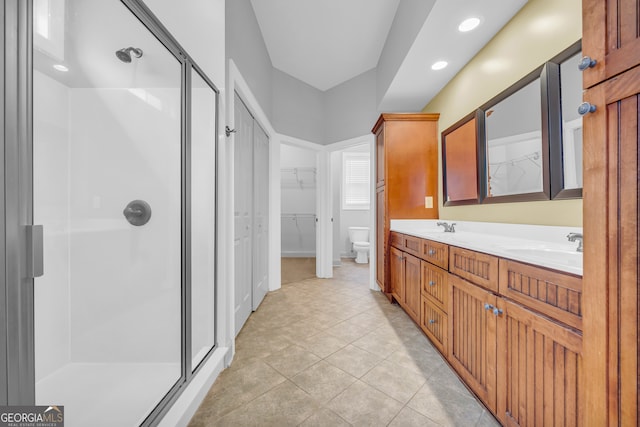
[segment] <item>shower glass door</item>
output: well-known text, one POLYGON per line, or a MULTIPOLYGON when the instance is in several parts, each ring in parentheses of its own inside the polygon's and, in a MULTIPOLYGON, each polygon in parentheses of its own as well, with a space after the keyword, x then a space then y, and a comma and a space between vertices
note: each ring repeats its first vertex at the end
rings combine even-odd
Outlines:
POLYGON ((181 62, 118 0, 34 0, 33 17, 33 93, 34 223, 44 225, 44 275, 35 280, 35 346, 36 404, 65 406, 66 426, 132 426, 141 424, 182 376, 181 195, 181 62))

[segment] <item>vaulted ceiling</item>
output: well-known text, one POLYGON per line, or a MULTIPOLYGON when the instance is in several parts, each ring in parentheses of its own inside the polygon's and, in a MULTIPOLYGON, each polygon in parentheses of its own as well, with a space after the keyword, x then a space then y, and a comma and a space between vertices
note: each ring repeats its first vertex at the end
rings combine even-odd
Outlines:
POLYGON ((393 67, 393 76, 378 95, 380 111, 415 111, 420 109, 517 13, 527 0, 356 0, 251 0, 267 49, 274 67, 324 92, 341 83, 379 66, 384 59, 383 51, 389 56, 399 53, 403 56, 393 67), (404 31, 403 16, 411 16, 405 12, 413 6, 424 8, 424 1, 433 4, 421 26, 401 45, 385 45, 390 34, 404 31), (463 20, 472 16, 480 18, 480 24, 475 30, 465 33, 458 31, 458 26, 463 20), (430 66, 437 61, 447 61, 448 67, 434 72, 430 66), (395 13, 404 6, 405 15, 395 13), (385 52, 394 49, 399 52, 385 52))

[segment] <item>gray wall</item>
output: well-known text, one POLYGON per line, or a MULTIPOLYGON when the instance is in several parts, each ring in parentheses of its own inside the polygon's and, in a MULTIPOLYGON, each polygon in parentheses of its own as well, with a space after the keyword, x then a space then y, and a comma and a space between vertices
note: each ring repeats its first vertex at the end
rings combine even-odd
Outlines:
POLYGON ((299 138, 319 144, 325 144, 324 135, 324 129, 326 125, 324 114, 323 102, 325 93, 291 76, 273 68, 272 75, 273 98, 272 109, 272 125, 279 133, 299 138))
POLYGON ((393 79, 406 55, 415 40, 416 36, 423 26, 436 0, 401 0, 399 5, 377 66, 377 99, 376 106, 380 104, 381 100, 391 84, 393 79))
POLYGON ((351 79, 325 92, 325 110, 324 143, 329 144, 364 135, 370 132, 379 114, 376 105, 376 70, 373 69, 351 79))
POLYGON ((282 134, 325 145, 368 134, 373 126, 378 115, 377 104, 381 96, 380 87, 387 89, 403 58, 433 5, 434 0, 401 0, 399 8, 377 68, 368 71, 327 91, 323 92, 287 74, 273 68, 254 12, 249 0, 226 1, 226 56, 234 61, 275 130, 282 134))
POLYGON ((272 121, 272 74, 273 68, 256 18, 253 9, 249 0, 233 0, 226 2, 225 16, 226 24, 226 57, 233 60, 243 76, 267 117, 272 121))

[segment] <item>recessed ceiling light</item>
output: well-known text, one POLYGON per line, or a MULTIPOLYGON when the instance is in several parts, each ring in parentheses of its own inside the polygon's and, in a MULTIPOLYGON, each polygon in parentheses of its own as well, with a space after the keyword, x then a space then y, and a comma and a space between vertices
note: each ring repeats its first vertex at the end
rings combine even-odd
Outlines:
POLYGON ((65 72, 69 71, 68 67, 64 66, 66 65, 59 64, 55 64, 54 66, 53 64, 53 68, 59 71, 64 72, 65 72))
POLYGON ((432 70, 440 70, 445 68, 448 64, 448 62, 444 61, 436 61, 431 67, 432 70))
POLYGON ((480 23, 480 19, 476 17, 472 17, 467 19, 460 23, 459 27, 458 25, 458 30, 461 32, 467 32, 472 30, 476 28, 480 23))

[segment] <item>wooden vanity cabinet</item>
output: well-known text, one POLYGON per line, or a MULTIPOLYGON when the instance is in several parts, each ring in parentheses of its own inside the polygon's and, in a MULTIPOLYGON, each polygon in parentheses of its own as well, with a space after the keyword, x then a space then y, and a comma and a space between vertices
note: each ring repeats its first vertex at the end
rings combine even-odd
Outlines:
POLYGON ((582 278, 568 273, 562 273, 506 259, 499 259, 499 294, 511 299, 540 313, 578 330, 582 330, 582 312, 583 308, 582 293, 582 278))
POLYGON ((503 425, 512 426, 554 426, 575 427, 582 426, 581 389, 580 378, 581 366, 582 336, 577 332, 508 300, 498 297, 496 303, 499 313, 497 317, 497 408, 496 415, 503 425))
POLYGON ((389 291, 391 294, 398 302, 404 299, 404 284, 405 280, 404 273, 404 253, 395 247, 391 246, 389 253, 389 268, 390 272, 389 277, 389 291))
POLYGON ((388 276, 390 219, 438 219, 438 114, 419 114, 381 114, 372 131, 376 136, 376 228, 377 256, 376 281, 381 290, 387 294, 391 293, 388 276), (432 197, 432 208, 425 207, 425 196, 432 197))
POLYGON ((638 198, 640 173, 639 160, 640 129, 639 125, 640 107, 640 65, 626 72, 587 90, 584 94, 584 100, 596 106, 596 111, 584 117, 584 232, 585 238, 584 261, 584 302, 585 374, 585 426, 599 426, 640 425, 640 308, 640 280, 637 267, 640 263, 639 228, 640 207, 638 198))
POLYGON ((448 361, 464 381, 486 405, 492 412, 496 413, 497 390, 496 392, 498 362, 497 355, 497 323, 498 317, 493 311, 497 303, 497 296, 455 275, 451 274, 449 278, 448 344, 448 361))
POLYGON ((420 304, 421 286, 421 268, 420 259, 412 255, 401 250, 404 246, 407 238, 411 239, 409 236, 391 232, 390 239, 393 246, 390 249, 390 292, 393 297, 405 310, 416 323, 420 323, 420 312, 421 308, 420 304))
POLYGON ((505 426, 582 426, 580 374, 581 370, 582 335, 577 331, 539 314, 515 302, 494 294, 459 277, 451 274, 449 278, 449 302, 448 360, 465 382, 505 426))
POLYGON ((449 252, 450 256, 449 265, 449 271, 491 291, 498 292, 498 258, 494 256, 478 252, 451 246, 449 252))
POLYGON ((581 426, 584 420, 582 378, 582 281, 578 276, 411 236, 394 232, 390 234, 391 294, 429 338, 467 385, 500 421, 505 426, 581 426), (443 254, 449 254, 448 263, 443 263, 443 254), (447 271, 440 265, 449 265, 447 271))
POLYGON ((405 253, 404 257, 405 279, 405 289, 404 302, 405 308, 410 317, 417 323, 420 323, 421 305, 421 261, 416 257, 405 253))

